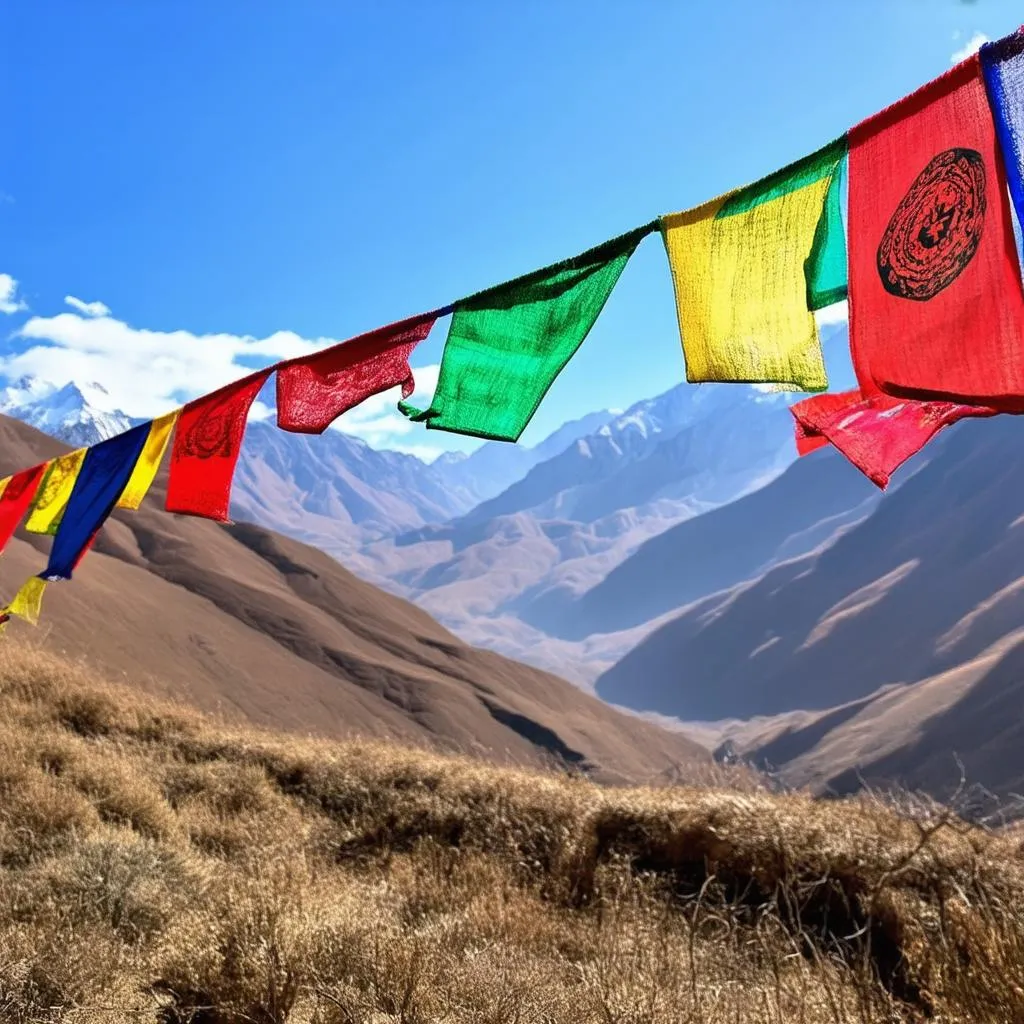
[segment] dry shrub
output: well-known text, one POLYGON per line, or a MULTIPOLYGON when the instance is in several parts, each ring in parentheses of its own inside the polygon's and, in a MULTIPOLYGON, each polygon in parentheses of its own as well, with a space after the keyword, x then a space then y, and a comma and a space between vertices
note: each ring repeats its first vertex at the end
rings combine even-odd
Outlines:
POLYGON ((606 790, 582 778, 518 771, 381 743, 331 743, 225 727, 108 684, 37 651, 0 650, 0 1020, 71 1022, 138 1019, 175 1024, 427 1024, 627 1024, 940 1021, 988 1024, 1024 1021, 1024 869, 1019 838, 971 826, 937 805, 866 798, 824 803, 736 779, 737 783, 606 790))

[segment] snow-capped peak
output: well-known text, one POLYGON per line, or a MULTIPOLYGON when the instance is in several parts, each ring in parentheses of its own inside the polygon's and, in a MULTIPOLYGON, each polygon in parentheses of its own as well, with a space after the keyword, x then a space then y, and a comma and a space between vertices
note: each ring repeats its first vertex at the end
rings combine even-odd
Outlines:
POLYGON ((137 422, 120 410, 113 408, 108 391, 94 381, 81 386, 72 381, 60 386, 33 376, 27 376, 0 386, 0 412, 29 424, 44 432, 75 446, 87 446, 109 438, 130 428, 137 422))

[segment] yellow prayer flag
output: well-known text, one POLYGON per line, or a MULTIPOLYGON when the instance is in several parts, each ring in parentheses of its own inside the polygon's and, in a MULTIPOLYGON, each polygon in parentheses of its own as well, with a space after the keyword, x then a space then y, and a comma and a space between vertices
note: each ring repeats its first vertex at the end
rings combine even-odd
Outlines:
POLYGON ((793 390, 822 391, 828 386, 815 319, 810 309, 811 268, 824 239, 820 227, 832 178, 843 156, 846 144, 840 141, 758 183, 689 210, 662 218, 662 232, 671 268, 688 382, 774 383, 793 390))
POLYGON ((41 603, 47 582, 38 576, 31 576, 22 586, 8 607, 7 612, 11 615, 16 615, 34 625, 38 625, 41 612, 41 603))
POLYGON ((45 534, 55 534, 72 491, 87 450, 83 448, 58 457, 50 462, 25 525, 27 532, 45 534))
POLYGON ((8 476, 0 480, 0 496, 1 498, 7 486, 11 479, 11 476, 8 476))
POLYGON ((153 420, 145 445, 126 487, 117 503, 118 508, 137 510, 153 482, 180 413, 180 409, 153 420))

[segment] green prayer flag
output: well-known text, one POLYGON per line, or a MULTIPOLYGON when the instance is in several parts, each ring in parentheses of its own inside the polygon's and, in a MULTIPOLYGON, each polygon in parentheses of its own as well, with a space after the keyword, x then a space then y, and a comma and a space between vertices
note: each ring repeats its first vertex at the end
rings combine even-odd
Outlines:
POLYGON ((808 309, 814 311, 847 299, 847 255, 841 205, 842 195, 841 183, 844 177, 846 140, 842 141, 844 155, 831 180, 822 214, 817 226, 812 249, 806 263, 808 309))
POLYGON ((638 242, 658 227, 655 221, 575 257, 456 302, 441 362, 437 387, 429 408, 422 411, 400 402, 401 411, 416 421, 425 421, 428 428, 499 440, 517 441, 549 388, 590 331, 638 242))

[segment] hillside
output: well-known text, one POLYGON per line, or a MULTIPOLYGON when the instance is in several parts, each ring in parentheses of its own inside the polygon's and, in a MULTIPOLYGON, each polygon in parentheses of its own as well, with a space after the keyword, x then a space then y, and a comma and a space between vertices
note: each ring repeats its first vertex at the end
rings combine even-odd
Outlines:
MULTIPOLYGON (((863 778, 902 781, 943 793, 959 779, 954 754, 962 759, 969 780, 1004 794, 1016 791, 1024 777, 1024 747, 1018 695, 1024 565, 1024 484, 1017 469, 1021 423, 1011 417, 959 426, 934 443, 912 472, 863 519, 814 551, 775 565, 764 574, 696 602, 656 630, 599 680, 598 691, 608 699, 685 718, 708 720, 784 715, 780 724, 738 731, 743 749, 780 767, 795 781, 845 790, 863 778)), ((791 489, 789 501, 808 501, 806 490, 791 489)))
MULTIPOLYGON (((327 554, 246 523, 228 527, 163 512, 164 485, 159 481, 139 513, 117 513, 71 583, 50 586, 40 633, 14 622, 8 640, 15 645, 37 635, 49 648, 66 652, 159 692, 172 692, 201 708, 219 709, 261 724, 330 736, 361 734, 432 744, 513 763, 538 764, 554 759, 608 780, 647 780, 707 760, 706 752, 682 737, 616 711, 556 677, 462 643, 421 610, 354 577, 327 554)), ((64 449, 61 444, 14 420, 0 419, 0 473, 21 468, 64 449)), ((11 594, 25 576, 42 568, 44 539, 23 535, 9 544, 2 561, 4 585, 11 594)))
POLYGON ((641 402, 533 468, 503 492, 448 522, 434 523, 365 545, 355 566, 357 572, 413 600, 465 639, 567 676, 586 686, 640 639, 628 629, 590 641, 586 630, 563 634, 553 610, 569 605, 593 588, 646 541, 678 524, 770 481, 795 458, 791 418, 783 396, 761 394, 750 388, 678 386, 652 399, 641 402))
POLYGON ((851 473, 849 465, 833 451, 824 450, 799 460, 766 486, 674 526, 648 540, 592 588, 568 601, 564 592, 548 592, 533 600, 520 614, 533 625, 544 623, 549 631, 569 639, 624 630, 647 623, 671 611, 759 574, 769 565, 811 551, 839 531, 867 515, 879 499, 879 491, 862 474, 851 473))
POLYGON ((1024 863, 1019 839, 966 825, 941 807, 906 803, 902 811, 873 799, 821 802, 746 788, 605 789, 577 777, 502 769, 382 743, 324 741, 234 728, 97 678, 53 656, 6 646, 0 656, 0 1017, 15 1024, 154 1019, 165 1024, 353 1024, 359 1022, 482 1024, 539 1021, 555 1024, 792 1024, 915 1024, 923 1020, 1000 1024, 1024 1019, 1024 863))

